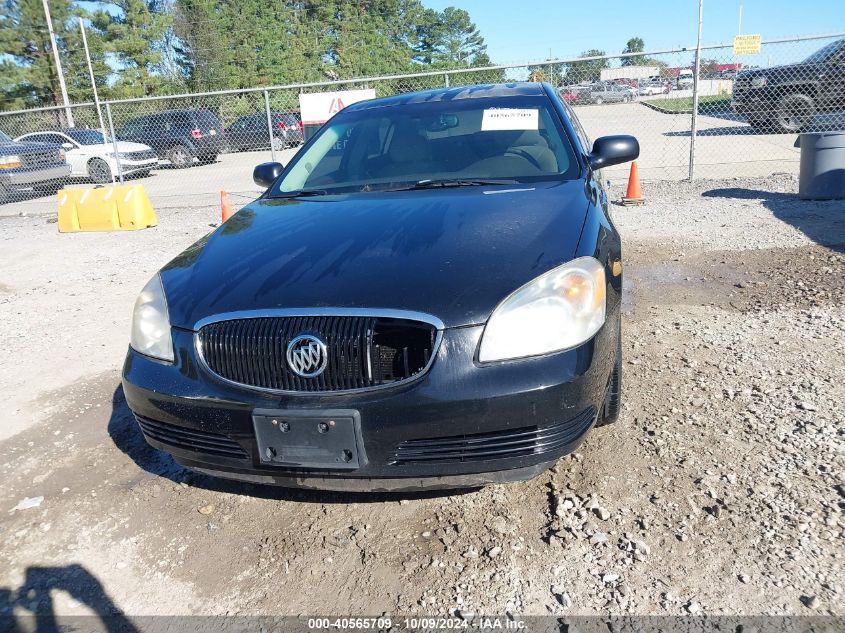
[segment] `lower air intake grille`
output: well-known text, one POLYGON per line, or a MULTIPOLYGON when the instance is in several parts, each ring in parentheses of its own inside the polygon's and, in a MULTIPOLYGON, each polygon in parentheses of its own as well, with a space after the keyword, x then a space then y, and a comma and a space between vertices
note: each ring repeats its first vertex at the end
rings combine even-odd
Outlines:
POLYGON ((436 328, 429 324, 413 320, 368 316, 262 317, 229 320, 212 323, 201 328, 198 333, 202 357, 211 371, 225 379, 248 386, 283 391, 318 392, 352 390, 387 385, 420 374, 431 361, 436 339, 436 328), (313 378, 304 378, 294 373, 287 362, 287 347, 292 340, 303 333, 315 336, 325 343, 327 359, 323 372, 313 378))
POLYGON ((590 407, 566 422, 542 428, 531 426, 495 432, 444 437, 409 440, 401 443, 395 451, 392 463, 397 464, 486 461, 550 453, 562 448, 576 440, 592 423, 596 414, 595 408, 590 407))
POLYGON ((145 436, 166 445, 190 451, 238 459, 247 459, 249 454, 234 440, 224 435, 186 428, 152 420, 142 416, 134 415, 145 436))

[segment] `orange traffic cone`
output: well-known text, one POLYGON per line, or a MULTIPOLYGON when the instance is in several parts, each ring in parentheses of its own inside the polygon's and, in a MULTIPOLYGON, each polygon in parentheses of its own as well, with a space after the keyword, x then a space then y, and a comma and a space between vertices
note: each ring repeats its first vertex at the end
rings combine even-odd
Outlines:
POLYGON ((221 190, 221 210, 222 222, 225 223, 234 213, 231 206, 227 192, 221 190))
POLYGON ((644 204, 644 199, 642 194, 636 161, 632 161, 626 195, 622 199, 622 204, 626 206, 633 205, 640 205, 644 204))

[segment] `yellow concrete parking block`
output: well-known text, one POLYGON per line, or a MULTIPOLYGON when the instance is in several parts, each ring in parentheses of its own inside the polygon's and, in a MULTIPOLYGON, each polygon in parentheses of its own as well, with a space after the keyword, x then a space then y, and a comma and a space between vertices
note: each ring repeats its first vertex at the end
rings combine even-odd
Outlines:
POLYGON ((137 230, 157 225, 157 218, 142 184, 104 187, 63 189, 57 193, 58 205, 58 226, 60 232, 99 231, 137 230))

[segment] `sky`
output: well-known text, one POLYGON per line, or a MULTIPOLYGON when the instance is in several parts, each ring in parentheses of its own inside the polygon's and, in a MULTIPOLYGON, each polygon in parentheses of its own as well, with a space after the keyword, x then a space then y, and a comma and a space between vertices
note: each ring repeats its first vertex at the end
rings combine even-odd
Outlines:
MULTIPOLYGON (((622 51, 628 39, 637 36, 644 39, 646 51, 695 46, 698 22, 698 0, 423 0, 424 6, 439 10, 451 5, 467 10, 488 44, 488 52, 494 63, 516 63, 553 58, 571 58, 586 50, 594 48, 610 53, 622 51)), ((742 4, 742 34, 762 34, 764 40, 803 35, 845 32, 845 0, 811 0, 801 3, 791 0, 704 0, 702 44, 731 43, 738 30, 739 8, 742 4)))

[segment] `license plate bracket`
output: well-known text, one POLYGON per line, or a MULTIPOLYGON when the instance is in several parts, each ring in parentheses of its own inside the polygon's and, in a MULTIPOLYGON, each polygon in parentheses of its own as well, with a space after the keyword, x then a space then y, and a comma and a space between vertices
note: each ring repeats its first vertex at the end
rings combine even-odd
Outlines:
POLYGON ((353 470, 359 468, 363 461, 363 445, 361 439, 359 411, 349 409, 326 409, 310 410, 288 409, 255 409, 252 416, 260 463, 264 465, 284 467, 353 470))

